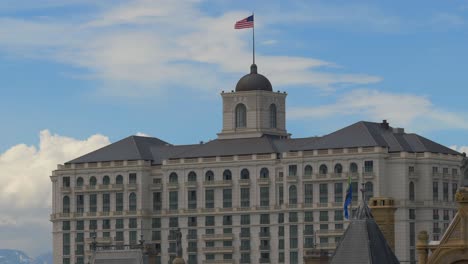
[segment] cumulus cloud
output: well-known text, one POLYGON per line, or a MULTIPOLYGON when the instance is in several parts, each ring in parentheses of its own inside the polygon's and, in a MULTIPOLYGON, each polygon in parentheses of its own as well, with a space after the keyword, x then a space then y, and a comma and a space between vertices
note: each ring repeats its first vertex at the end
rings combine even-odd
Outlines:
POLYGON ((429 98, 423 96, 408 94, 389 93, 376 90, 358 89, 350 92, 339 97, 337 101, 331 104, 311 107, 294 107, 288 111, 289 117, 295 119, 304 119, 308 118, 319 119, 326 118, 335 115, 353 115, 368 118, 372 120, 380 120, 387 119, 399 126, 403 126, 422 129, 451 129, 455 128, 468 130, 468 119, 459 113, 455 113, 440 109, 433 105, 429 98))
POLYGON ((450 148, 461 153, 467 153, 468 155, 468 146, 464 146, 452 145, 454 146, 450 146, 450 148))
MULTIPOLYGON (((233 30, 233 23, 246 12, 228 12, 218 15, 208 15, 203 13, 198 6, 199 1, 133 0, 109 7, 100 9, 80 19, 56 18, 41 19, 37 18, 21 19, 0 17, 0 48, 17 55, 57 61, 87 70, 89 77, 103 81, 102 91, 115 95, 145 95, 151 92, 159 92, 169 89, 175 85, 210 92, 217 90, 228 90, 233 87, 225 87, 227 79, 247 72, 251 61, 250 38, 250 30, 233 30)), ((298 85, 323 89, 333 89, 344 84, 365 84, 379 82, 380 77, 363 74, 327 72, 326 69, 335 65, 334 63, 308 57, 263 55, 258 51, 257 62, 261 73, 271 76, 271 80, 276 86, 291 85, 298 85)), ((255 27, 262 28, 268 25, 260 23, 255 27)))
POLYGON ((80 140, 51 133, 48 129, 40 132, 38 146, 30 146, 23 144, 19 144, 12 147, 0 154, 0 196, 0 233, 9 232, 14 229, 18 231, 14 238, 4 235, 0 236, 0 248, 9 248, 18 243, 19 247, 28 251, 38 249, 49 250, 50 244, 32 245, 39 240, 43 241, 46 237, 50 237, 50 225, 48 221, 51 204, 51 183, 49 177, 57 165, 109 144, 109 139, 102 135, 94 135, 84 140, 80 140), (20 231, 27 226, 43 236, 33 240, 30 235, 35 235, 34 231, 25 233, 20 231))

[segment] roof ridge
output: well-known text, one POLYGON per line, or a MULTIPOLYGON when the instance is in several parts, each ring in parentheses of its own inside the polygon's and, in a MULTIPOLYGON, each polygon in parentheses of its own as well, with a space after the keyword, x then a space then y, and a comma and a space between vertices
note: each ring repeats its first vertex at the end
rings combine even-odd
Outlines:
POLYGON ((379 145, 375 137, 373 136, 368 127, 366 124, 366 123, 370 123, 372 122, 361 121, 357 123, 360 124, 364 126, 365 128, 365 130, 372 139, 373 140, 375 145, 379 145))
POLYGON ((139 148, 137 141, 136 142, 135 137, 137 136, 133 135, 131 136, 130 136, 133 142, 135 147, 136 147, 137 152, 139 155, 141 159, 143 156, 139 148))

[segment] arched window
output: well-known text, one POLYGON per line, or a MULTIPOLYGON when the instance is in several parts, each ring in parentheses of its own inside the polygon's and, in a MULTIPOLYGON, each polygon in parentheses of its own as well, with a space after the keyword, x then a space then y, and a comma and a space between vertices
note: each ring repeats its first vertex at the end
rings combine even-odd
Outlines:
POLYGON ((105 175, 103 178, 103 185, 109 185, 110 184, 110 180, 109 176, 105 175))
POLYGON ((249 178, 250 173, 249 173, 248 169, 242 169, 241 171, 241 175, 240 175, 242 180, 248 180, 249 178))
POLYGON ((275 104, 271 104, 270 107, 270 128, 276 128, 277 126, 277 109, 275 104))
POLYGON ((92 186, 96 186, 97 182, 97 181, 96 177, 92 176, 90 179, 90 185, 92 186))
POLYGON ((311 165, 306 165, 304 169, 304 176, 310 176, 308 177, 312 176, 313 172, 313 169, 311 165))
POLYGON ((76 186, 78 187, 82 187, 84 183, 84 181, 82 177, 78 177, 76 182, 76 186))
POLYGON ((232 179, 232 174, 230 170, 224 170, 223 175, 223 180, 227 181, 231 181, 232 179))
POLYGON ((411 181, 409 185, 409 199, 410 201, 414 201, 415 199, 415 190, 414 183, 411 181))
POLYGON ((246 108, 244 104, 238 104, 236 107, 235 111, 236 113, 236 117, 235 122, 236 120, 236 128, 245 128, 246 126, 247 120, 246 112, 247 112, 246 108))
POLYGON ((373 183, 371 182, 366 182, 365 185, 365 194, 366 200, 368 200, 373 197, 373 183))
POLYGON ((69 213, 70 211, 70 198, 68 196, 64 196, 63 199, 63 213, 69 213))
POLYGON ((356 163, 351 163, 350 166, 349 171, 352 173, 357 173, 358 171, 358 167, 356 163))
POLYGON ((260 178, 264 179, 269 178, 269 170, 266 168, 262 168, 260 171, 260 178))
POLYGON ((188 181, 191 182, 196 182, 196 178, 197 176, 195 172, 194 171, 190 171, 192 172, 189 172, 188 177, 188 181))
POLYGON ((214 181, 214 173, 210 170, 206 172, 205 175, 205 181, 214 181))
POLYGON ((129 211, 136 211, 137 207, 137 199, 136 194, 132 192, 129 196, 129 211))
POLYGON ((342 173, 343 169, 342 165, 338 163, 338 164, 335 165, 334 170, 335 173, 340 174, 342 173))
POLYGON ((324 164, 322 164, 319 168, 319 173, 322 175, 324 175, 328 173, 328 169, 326 165, 324 164))
POLYGON ((117 175, 116 180, 116 184, 121 184, 119 185, 123 184, 123 176, 121 175, 117 175))
POLYGON ((174 172, 172 172, 169 177, 169 182, 172 183, 177 183, 178 181, 178 175, 174 172))
POLYGON ((295 185, 293 185, 289 187, 289 203, 290 205, 294 205, 297 204, 297 189, 295 185))

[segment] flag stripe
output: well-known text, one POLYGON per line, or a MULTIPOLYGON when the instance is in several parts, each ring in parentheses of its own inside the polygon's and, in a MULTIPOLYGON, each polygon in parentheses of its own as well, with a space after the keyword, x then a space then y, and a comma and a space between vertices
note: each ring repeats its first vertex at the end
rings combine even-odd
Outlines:
POLYGON ((236 22, 234 28, 236 29, 253 28, 254 26, 254 20, 253 15, 246 18, 236 22))

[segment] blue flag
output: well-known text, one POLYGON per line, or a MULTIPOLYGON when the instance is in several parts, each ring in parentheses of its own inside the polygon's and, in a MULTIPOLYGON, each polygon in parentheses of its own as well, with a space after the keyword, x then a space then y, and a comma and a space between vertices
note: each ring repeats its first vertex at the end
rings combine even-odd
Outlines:
POLYGON ((345 218, 348 219, 349 219, 349 215, 348 210, 349 205, 352 203, 352 193, 351 182, 351 178, 349 175, 348 182, 348 187, 346 193, 346 195, 344 203, 344 210, 345 218))

